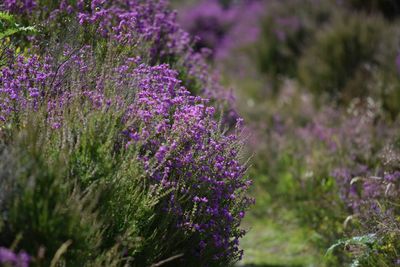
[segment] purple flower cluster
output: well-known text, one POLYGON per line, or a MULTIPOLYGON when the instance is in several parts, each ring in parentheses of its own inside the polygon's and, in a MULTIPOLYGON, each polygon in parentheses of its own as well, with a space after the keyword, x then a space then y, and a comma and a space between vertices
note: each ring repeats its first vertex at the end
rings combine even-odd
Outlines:
POLYGON ((72 13, 80 24, 85 27, 92 25, 96 25, 96 31, 104 38, 109 38, 121 45, 142 47, 145 51, 142 52, 143 56, 150 65, 161 63, 168 60, 169 58, 178 57, 180 63, 185 69, 190 80, 194 79, 200 86, 200 93, 207 98, 213 99, 224 102, 230 101, 230 95, 219 83, 219 79, 217 75, 212 74, 206 62, 206 51, 198 52, 192 48, 192 39, 188 33, 181 28, 177 21, 177 17, 176 12, 169 9, 167 0, 153 0, 149 1, 137 0, 124 1, 120 0, 111 2, 94 0, 87 4, 82 1, 78 1, 75 5, 68 5, 66 1, 62 1, 59 8, 53 11, 51 17, 56 18, 58 14, 68 14, 72 13))
POLYGON ((181 86, 176 72, 171 70, 165 65, 150 67, 141 64, 133 71, 139 89, 127 115, 131 117, 132 124, 126 134, 131 137, 130 145, 140 144, 147 151, 140 158, 153 182, 162 184, 168 189, 173 189, 168 204, 165 209, 174 214, 178 218, 178 227, 199 234, 198 253, 202 254, 208 248, 215 248, 221 252, 215 255, 216 259, 242 254, 238 247, 238 239, 245 233, 237 229, 244 214, 244 208, 250 204, 251 200, 242 196, 251 183, 243 178, 245 170, 242 164, 238 161, 237 138, 235 134, 224 136, 216 134, 219 130, 218 125, 213 119, 214 109, 206 106, 206 101, 198 97, 191 96, 187 90, 181 86), (242 203, 239 209, 235 208, 238 202, 242 203), (185 196, 186 201, 179 200, 185 196))
MULTIPOLYGON (((192 47, 192 37, 178 24, 176 12, 169 9, 168 0, 153 0, 149 1, 139 0, 127 0, 107 1, 97 0, 85 1, 81 0, 75 1, 62 0, 53 11, 50 6, 34 8, 41 4, 33 1, 30 5, 20 0, 9 0, 3 9, 17 14, 15 8, 23 7, 26 12, 39 12, 38 17, 48 17, 47 24, 56 23, 57 27, 62 27, 59 21, 65 21, 72 18, 84 28, 94 28, 99 38, 115 41, 119 45, 131 48, 136 47, 146 63, 154 65, 166 62, 175 61, 179 69, 184 69, 187 77, 184 82, 188 84, 194 83, 196 88, 188 88, 205 97, 216 101, 219 105, 231 108, 233 104, 230 92, 220 85, 218 74, 211 71, 206 61, 207 51, 195 51, 192 47)), ((232 111, 229 117, 236 118, 236 113, 232 111)))
POLYGON ((238 246, 238 240, 244 233, 239 227, 241 219, 252 200, 244 195, 250 185, 250 181, 244 178, 245 168, 238 160, 239 142, 237 132, 227 135, 221 134, 220 126, 215 120, 214 108, 207 106, 208 100, 190 94, 178 78, 178 73, 165 65, 149 66, 141 62, 140 58, 129 58, 123 63, 107 67, 108 77, 96 77, 96 82, 91 74, 96 69, 91 50, 87 47, 75 53, 66 48, 65 54, 70 59, 54 69, 52 65, 53 59, 46 57, 43 64, 38 56, 24 57, 19 55, 11 65, 3 68, 0 77, 0 101, 2 109, 2 123, 7 123, 27 112, 35 112, 42 107, 46 108, 48 122, 55 130, 62 125, 63 114, 72 99, 87 99, 94 109, 107 107, 113 101, 124 102, 119 106, 126 107, 124 120, 128 130, 124 133, 128 140, 125 146, 136 146, 141 152, 138 159, 143 165, 152 184, 162 186, 171 191, 168 201, 164 203, 164 210, 176 218, 178 228, 197 236, 198 243, 193 253, 200 255, 204 253, 214 253, 215 260, 240 258, 242 252, 238 246), (112 100, 108 98, 110 87, 113 95, 112 100))
POLYGON ((6 248, 2 247, 0 247, 0 262, 2 265, 16 267, 29 267, 30 257, 27 253, 23 252, 20 252, 17 254, 10 250, 6 248))
POLYGON ((0 4, 0 8, 5 8, 3 9, 14 13, 30 13, 37 5, 37 1, 35 0, 4 0, 3 4, 0 4))
POLYGON ((52 74, 51 69, 49 64, 41 62, 38 56, 26 57, 20 55, 13 59, 9 65, 4 67, 0 71, 0 121, 5 122, 11 114, 16 114, 22 109, 30 108, 36 110, 38 106, 38 102, 45 96, 44 88, 47 80, 52 74))
MULTIPOLYGON (((179 28, 175 21, 176 14, 167 8, 167 1, 163 0, 157 1, 142 1, 138 0, 124 1, 115 1, 111 2, 95 1, 91 1, 89 10, 85 8, 82 1, 77 2, 77 17, 80 24, 93 24, 98 25, 97 31, 104 37, 110 37, 122 43, 131 45, 139 42, 141 38, 152 41, 154 46, 151 49, 151 56, 153 60, 160 56, 164 56, 170 52, 183 52, 178 49, 185 49, 190 41, 179 28), (165 45, 162 50, 156 45, 165 45)), ((68 6, 65 4, 59 8, 68 9, 68 6)))
POLYGON ((25 56, 21 55, 15 56, 10 53, 8 56, 8 64, 0 69, 0 123, 5 123, 18 122, 20 117, 26 110, 37 111, 44 106, 48 114, 48 121, 54 128, 58 128, 61 124, 62 116, 62 107, 70 101, 73 96, 85 96, 92 100, 94 106, 97 102, 105 100, 96 99, 95 92, 98 88, 90 88, 89 71, 93 69, 91 49, 87 46, 82 48, 78 51, 72 51, 71 47, 65 46, 63 56, 68 57, 67 61, 57 64, 55 59, 50 56, 46 56, 42 57, 38 55, 25 56), (77 85, 76 87, 71 84, 66 84, 67 77, 71 78, 73 75, 77 85))

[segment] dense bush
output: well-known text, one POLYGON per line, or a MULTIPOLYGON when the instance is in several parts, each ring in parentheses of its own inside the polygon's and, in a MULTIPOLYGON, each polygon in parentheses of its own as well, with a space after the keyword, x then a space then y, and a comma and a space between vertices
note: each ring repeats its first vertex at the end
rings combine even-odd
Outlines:
POLYGON ((179 72, 180 80, 195 94, 199 94, 214 101, 216 105, 227 108, 232 114, 229 91, 220 86, 217 74, 212 72, 205 61, 205 56, 192 48, 192 38, 179 25, 176 18, 176 13, 168 8, 168 1, 164 0, 148 1, 137 0, 108 2, 104 1, 65 1, 58 2, 42 0, 38 1, 6 1, 3 8, 15 13, 19 24, 36 25, 40 32, 33 42, 28 42, 25 46, 36 45, 41 49, 41 54, 49 51, 49 44, 68 43, 74 48, 90 44, 100 56, 107 45, 107 40, 114 40, 119 47, 119 53, 123 52, 127 56, 140 57, 144 63, 151 65, 166 63, 179 72))
MULTIPOLYGON (((41 108, 45 104, 46 113, 38 119, 45 122, 44 129, 39 128, 40 122, 35 125, 45 135, 35 151, 46 158, 56 173, 45 175, 41 169, 37 170, 40 175, 32 197, 29 191, 26 201, 22 193, 18 193, 15 200, 7 198, 15 207, 6 208, 6 212, 15 215, 15 220, 11 215, 4 223, 2 233, 9 238, 1 238, 5 246, 9 246, 18 233, 31 233, 19 243, 33 255, 42 245, 46 247, 50 257, 62 243, 56 242, 72 239, 87 251, 93 251, 95 245, 87 245, 73 236, 69 236, 65 229, 71 229, 72 233, 89 235, 91 231, 75 229, 73 225, 80 216, 70 223, 62 212, 62 220, 58 221, 57 214, 44 215, 53 226, 43 229, 42 212, 29 213, 22 211, 39 209, 31 206, 44 201, 50 205, 64 204, 72 196, 58 191, 65 187, 66 191, 77 191, 68 188, 68 184, 78 180, 81 190, 93 190, 100 195, 99 212, 104 221, 102 245, 109 247, 117 241, 119 235, 129 234, 123 241, 123 248, 136 265, 143 266, 183 252, 186 265, 190 260, 191 255, 200 254, 203 260, 194 257, 192 264, 204 265, 211 261, 225 264, 239 257, 238 238, 244 233, 237 228, 249 202, 243 195, 248 185, 247 181, 242 179, 244 170, 237 159, 237 148, 235 135, 226 136, 220 135, 218 125, 213 119, 213 110, 206 107, 203 100, 189 95, 176 78, 176 73, 165 66, 147 67, 140 64, 129 77, 130 87, 116 86, 111 98, 120 95, 115 105, 132 102, 129 106, 115 110, 110 105, 114 102, 99 91, 79 91, 68 84, 61 84, 58 93, 59 97, 48 101, 38 98, 32 98, 32 91, 24 98, 17 98, 18 110, 11 108, 3 127, 21 128, 32 119, 25 114, 41 108), (154 190, 158 191, 161 186, 167 199, 159 204, 154 190), (66 167, 65 175, 56 164, 56 158, 62 158, 66 167), (74 103, 74 98, 86 98, 89 104, 74 103), (105 110, 99 121, 96 117, 97 109, 105 110), (29 229, 24 230, 28 221, 38 221, 38 225, 28 224, 29 229), (46 231, 58 231, 63 235, 57 238, 57 234, 46 231), (67 154, 56 155, 65 148, 67 154), (105 194, 98 192, 105 186, 105 194), (156 211, 152 210, 154 204, 158 204, 156 211), (22 207, 16 205, 20 200, 22 207), (66 93, 63 89, 73 90, 66 93)), ((44 214, 50 214, 66 208, 56 206, 45 207, 44 214)), ((51 172, 49 165, 42 166, 35 160, 31 163, 36 168, 43 168, 51 172)), ((85 257, 71 256, 79 262, 86 262, 85 257)), ((27 88, 18 92, 23 95, 29 92, 27 88)), ((29 140, 25 146, 34 145, 34 140, 29 140)), ((27 169, 27 173, 31 175, 37 171, 27 169)), ((18 168, 7 172, 18 173, 18 168)), ((3 76, 3 85, 9 81, 3 76)))
POLYGON ((379 62, 377 56, 382 45, 381 42, 385 35, 386 27, 381 19, 368 17, 362 15, 350 16, 340 16, 340 17, 317 36, 315 42, 308 50, 305 54, 301 63, 299 72, 301 80, 305 86, 315 92, 320 93, 326 92, 333 96, 343 100, 348 100, 354 97, 368 95, 368 82, 374 70, 379 62))
POLYGON ((164 263, 185 266, 226 266, 240 259, 239 239, 245 233, 240 227, 240 222, 252 200, 245 195, 250 182, 244 175, 245 167, 241 162, 239 133, 240 125, 228 132, 224 130, 208 100, 191 94, 184 85, 190 85, 193 79, 202 86, 201 91, 195 91, 219 101, 221 87, 209 74, 202 56, 191 51, 190 40, 174 21, 174 13, 170 12, 165 1, 137 1, 105 3, 101 1, 48 3, 44 1, 7 1, 3 6, 21 20, 40 24, 39 34, 20 43, 18 35, 9 39, 3 65, 0 70, 0 134, 2 158, 0 206, 1 210, 0 246, 30 253, 30 263, 38 267, 57 264, 95 266, 147 266, 164 263), (41 19, 50 13, 48 21, 41 19), (64 25, 63 35, 57 36, 64 25))
POLYGON ((259 40, 255 45, 252 54, 261 72, 267 74, 278 87, 278 81, 283 77, 294 77, 297 73, 297 65, 299 57, 303 54, 303 50, 308 46, 318 28, 324 25, 330 19, 332 6, 326 1, 269 1, 268 5, 266 5, 264 18, 262 24, 259 40))

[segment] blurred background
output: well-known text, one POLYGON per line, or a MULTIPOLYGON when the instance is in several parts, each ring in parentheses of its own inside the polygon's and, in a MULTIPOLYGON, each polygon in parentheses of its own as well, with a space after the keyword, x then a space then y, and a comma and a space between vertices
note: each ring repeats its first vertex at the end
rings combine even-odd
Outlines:
POLYGON ((236 107, 246 123, 247 156, 252 158, 249 172, 254 181, 252 194, 257 200, 245 223, 248 233, 241 243, 245 253, 241 266, 400 266, 400 136, 398 116, 400 108, 400 2, 396 0, 204 0, 180 1, 176 0, 172 3, 177 10, 181 25, 196 38, 195 49, 206 54, 210 63, 219 73, 225 85, 234 90, 236 107))

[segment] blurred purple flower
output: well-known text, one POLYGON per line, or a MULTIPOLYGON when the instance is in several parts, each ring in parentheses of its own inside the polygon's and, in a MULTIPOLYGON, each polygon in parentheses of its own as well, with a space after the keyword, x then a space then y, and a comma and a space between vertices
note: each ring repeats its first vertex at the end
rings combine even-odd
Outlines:
POLYGON ((2 247, 0 247, 0 263, 5 264, 9 264, 5 266, 20 267, 28 267, 29 265, 30 258, 28 254, 22 251, 17 254, 10 250, 6 248, 2 247))

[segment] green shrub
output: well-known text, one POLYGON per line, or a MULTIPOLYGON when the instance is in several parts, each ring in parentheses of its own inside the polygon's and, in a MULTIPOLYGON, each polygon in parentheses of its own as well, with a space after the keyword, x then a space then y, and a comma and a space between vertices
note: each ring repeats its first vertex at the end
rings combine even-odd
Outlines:
POLYGON ((69 247, 65 256, 69 259, 67 263, 71 265, 86 264, 97 254, 100 243, 100 229, 90 200, 92 196, 79 190, 74 184, 74 180, 68 180, 66 165, 61 158, 46 159, 45 155, 46 147, 46 139, 31 127, 31 130, 21 132, 13 143, 3 146, 1 153, 1 169, 0 174, 2 187, 7 189, 1 193, 7 193, 1 204, 2 215, 1 220, 4 226, 0 232, 2 246, 10 246, 16 239, 18 248, 23 248, 31 255, 39 255, 35 260, 36 266, 48 266, 56 252, 65 244, 69 247))
POLYGON ((31 26, 25 27, 18 24, 15 19, 13 15, 9 14, 10 13, 0 11, 0 41, 4 38, 9 37, 16 34, 25 32, 32 33, 37 32, 35 28, 31 26))
POLYGON ((383 108, 391 115, 394 120, 397 117, 400 111, 400 52, 399 48, 400 32, 398 29, 398 23, 394 23, 389 25, 387 30, 388 34, 384 42, 382 42, 380 52, 378 55, 378 60, 380 64, 379 68, 375 68, 372 74, 372 81, 370 85, 372 97, 380 101, 383 108))
POLYGON ((299 76, 303 85, 312 91, 319 94, 327 93, 332 96, 342 101, 348 101, 354 97, 363 96, 368 95, 369 88, 368 85, 371 80, 372 73, 380 64, 378 57, 379 51, 382 46, 382 39, 386 37, 387 29, 385 24, 381 18, 377 17, 369 17, 362 15, 347 14, 339 17, 330 25, 323 30, 319 32, 314 43, 309 48, 305 53, 299 67, 299 76))
POLYGON ((252 52, 255 61, 260 71, 268 76, 277 87, 281 77, 295 77, 297 72, 297 66, 298 60, 307 44, 312 40, 317 28, 329 20, 332 12, 329 3, 325 1, 317 3, 314 1, 294 1, 273 1, 267 5, 267 12, 262 22, 259 40, 255 45, 252 52))

